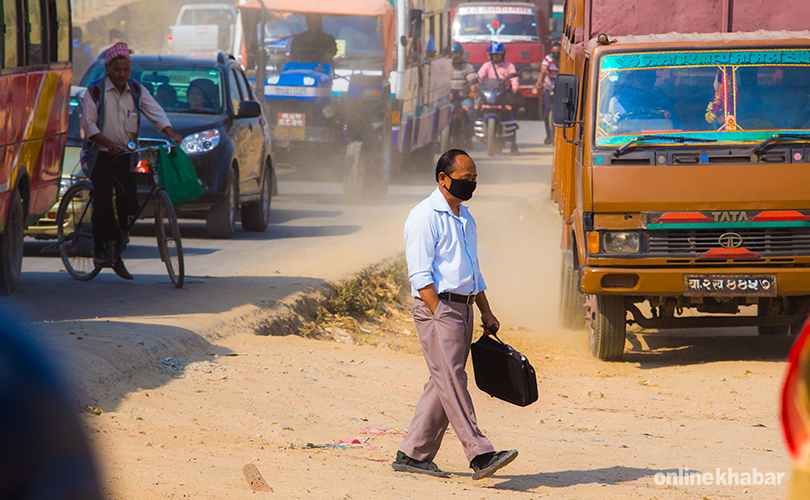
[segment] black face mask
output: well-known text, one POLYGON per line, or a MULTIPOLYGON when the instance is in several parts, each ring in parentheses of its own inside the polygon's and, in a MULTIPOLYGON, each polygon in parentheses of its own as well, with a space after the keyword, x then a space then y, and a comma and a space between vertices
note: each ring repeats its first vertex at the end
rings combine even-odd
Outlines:
POLYGON ((477 182, 463 179, 454 179, 446 174, 451 181, 449 188, 446 188, 449 193, 453 196, 464 201, 471 199, 474 191, 477 186, 477 182))

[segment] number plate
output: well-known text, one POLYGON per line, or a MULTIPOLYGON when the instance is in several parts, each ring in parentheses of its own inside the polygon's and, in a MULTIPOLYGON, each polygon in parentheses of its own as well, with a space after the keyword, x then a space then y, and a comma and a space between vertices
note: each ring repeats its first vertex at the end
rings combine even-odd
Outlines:
POLYGON ((290 127, 286 127, 278 126, 273 129, 273 139, 299 140, 304 141, 306 136, 305 134, 306 128, 290 127))
POLYGON ((684 275, 683 279, 684 295, 689 296, 776 296, 778 291, 777 275, 684 275))
POLYGON ((296 113, 278 112, 277 115, 277 125, 285 127, 306 127, 306 113, 296 113))

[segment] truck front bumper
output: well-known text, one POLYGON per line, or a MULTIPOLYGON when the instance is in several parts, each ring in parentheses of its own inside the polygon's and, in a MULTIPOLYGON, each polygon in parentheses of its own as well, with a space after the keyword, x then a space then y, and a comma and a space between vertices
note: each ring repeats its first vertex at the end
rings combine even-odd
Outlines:
MULTIPOLYGON (((754 276, 762 275, 777 276, 778 296, 797 296, 810 295, 810 267, 747 267, 653 268, 624 268, 583 266, 581 270, 580 290, 584 293, 593 294, 613 294, 643 296, 671 296, 675 297, 684 295, 684 276, 737 275, 754 276)), ((735 296, 732 292, 728 296, 735 296)))

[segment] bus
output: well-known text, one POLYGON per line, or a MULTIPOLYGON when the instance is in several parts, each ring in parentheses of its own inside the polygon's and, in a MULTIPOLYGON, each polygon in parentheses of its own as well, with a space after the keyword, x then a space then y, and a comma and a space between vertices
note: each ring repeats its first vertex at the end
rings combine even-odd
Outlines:
POLYGON ((24 231, 27 225, 35 222, 53 206, 58 195, 68 122, 68 110, 72 72, 71 47, 71 17, 69 0, 2 0, 0 44, 0 165, 0 294, 9 295, 15 292, 21 273, 24 231))

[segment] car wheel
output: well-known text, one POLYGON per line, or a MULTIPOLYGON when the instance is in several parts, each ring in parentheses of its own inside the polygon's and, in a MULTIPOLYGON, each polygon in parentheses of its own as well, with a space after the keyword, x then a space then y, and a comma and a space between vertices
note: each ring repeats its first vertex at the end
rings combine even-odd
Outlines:
POLYGON ((262 232, 266 230, 269 224, 272 184, 271 174, 269 167, 265 166, 262 174, 261 195, 259 200, 245 205, 242 209, 242 226, 244 230, 254 232, 262 232))
POLYGON ((11 295, 15 290, 20 279, 24 245, 24 210, 19 190, 14 189, 10 199, 8 217, 5 230, 0 236, 0 295, 11 295))
POLYGON ((238 202, 238 178, 236 174, 235 168, 231 167, 228 175, 226 195, 222 201, 207 211, 206 224, 207 231, 210 238, 221 239, 231 239, 235 231, 238 202))

